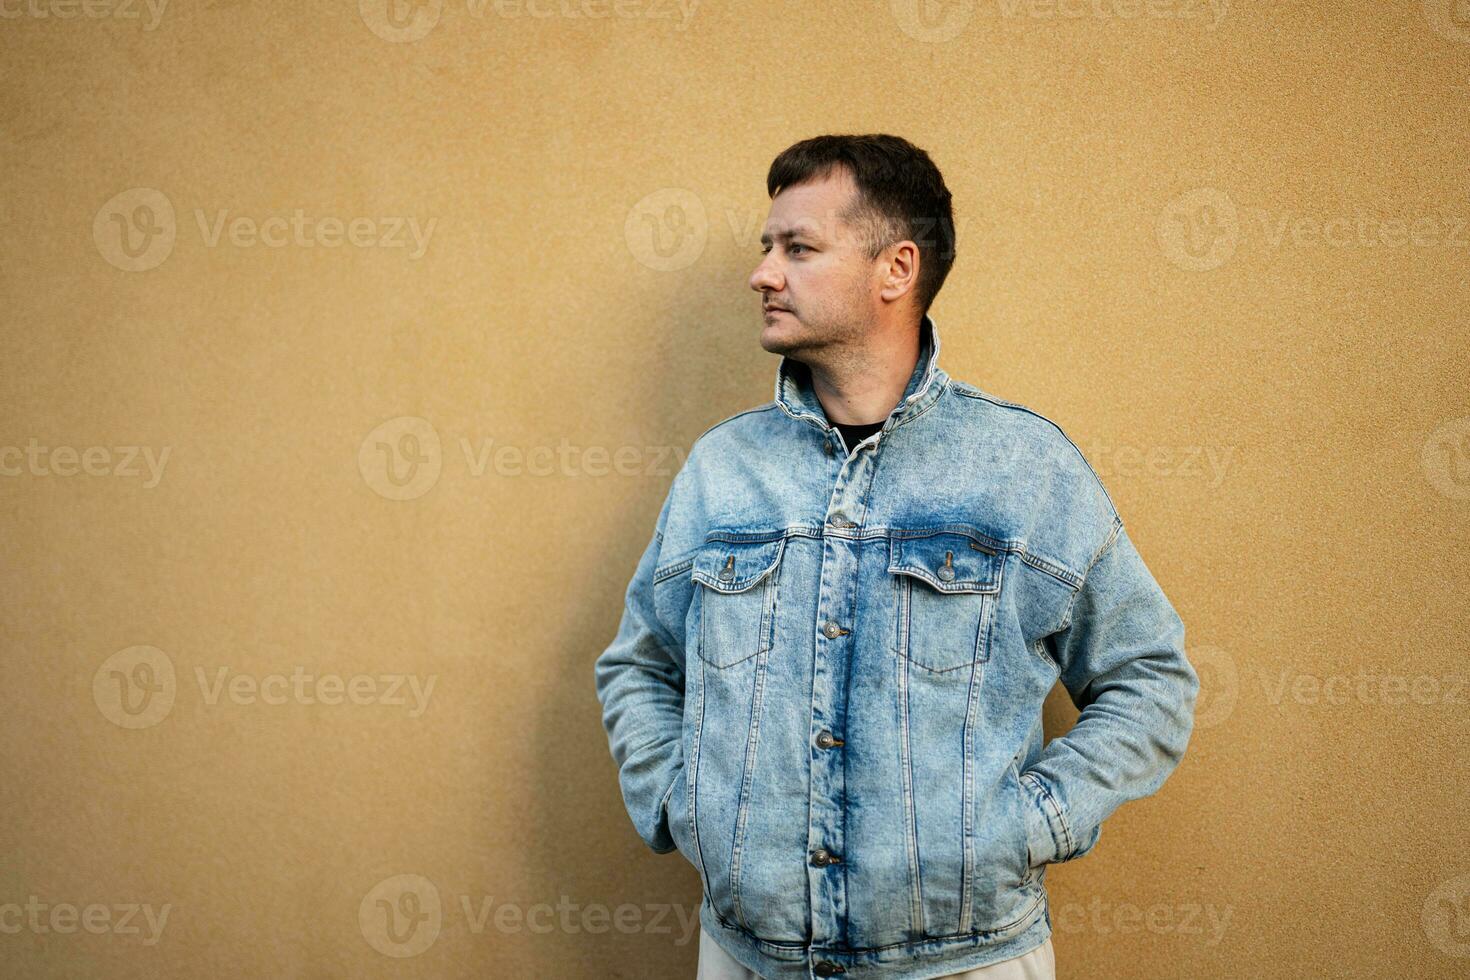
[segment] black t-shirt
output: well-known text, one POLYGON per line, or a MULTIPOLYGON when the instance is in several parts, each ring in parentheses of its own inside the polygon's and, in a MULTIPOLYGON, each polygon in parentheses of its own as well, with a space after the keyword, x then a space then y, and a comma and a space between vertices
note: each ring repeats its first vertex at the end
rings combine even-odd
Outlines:
POLYGON ((860 424, 852 424, 832 423, 839 430, 850 455, 852 450, 857 444, 882 428, 887 419, 876 422, 860 424))

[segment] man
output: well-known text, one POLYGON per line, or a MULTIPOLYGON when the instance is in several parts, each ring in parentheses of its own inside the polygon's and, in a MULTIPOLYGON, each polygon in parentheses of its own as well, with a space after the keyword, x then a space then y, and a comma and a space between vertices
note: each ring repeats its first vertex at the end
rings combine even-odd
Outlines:
POLYGON ((619 632, 595 663, 595 682, 625 804, 637 832, 654 852, 680 851, 702 878, 700 978, 1052 977, 1051 920, 1044 882, 1047 866, 1083 857, 1098 843, 1102 821, 1124 803, 1156 792, 1182 758, 1191 732, 1199 679, 1183 651, 1183 624, 1134 547, 1106 491, 1075 445, 1046 417, 951 377, 939 365, 940 336, 928 310, 954 259, 951 196, 928 154, 895 136, 823 136, 792 145, 770 165, 763 258, 749 280, 763 300, 762 348, 781 355, 773 401, 721 420, 697 438, 668 493, 628 590, 619 632), (1058 679, 1082 712, 1072 730, 1043 745, 1042 703, 1058 679))

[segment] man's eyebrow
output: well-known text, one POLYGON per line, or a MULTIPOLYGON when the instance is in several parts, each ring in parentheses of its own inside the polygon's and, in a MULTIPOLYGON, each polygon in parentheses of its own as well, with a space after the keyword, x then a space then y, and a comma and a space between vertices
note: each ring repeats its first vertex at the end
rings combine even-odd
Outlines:
MULTIPOLYGON (((789 241, 794 238, 801 238, 809 240, 817 240, 817 236, 807 230, 798 229, 794 230, 779 230, 775 232, 774 237, 784 242, 789 241)), ((761 245, 770 245, 773 238, 771 233, 763 232, 760 238, 761 245)))

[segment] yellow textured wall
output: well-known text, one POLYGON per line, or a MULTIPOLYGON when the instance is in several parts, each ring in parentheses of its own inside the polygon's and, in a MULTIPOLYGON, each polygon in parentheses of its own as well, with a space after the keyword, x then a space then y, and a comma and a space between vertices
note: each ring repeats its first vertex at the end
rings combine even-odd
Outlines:
MULTIPOLYGON (((770 398, 774 367, 746 279, 758 259, 766 166, 790 142, 824 132, 897 132, 929 150, 957 202, 959 259, 934 309, 949 373, 1052 416, 1088 454, 1185 623, 1204 687, 1194 742, 1163 792, 1117 812, 1092 855, 1049 873, 1059 977, 1463 976, 1470 967, 1470 859, 1466 858, 1467 616, 1470 4, 1157 0, 735 3, 653 0, 239 2, 0 0, 0 317, 0 641, 4 667, 0 897, 0 974, 31 977, 692 977, 699 883, 686 861, 646 851, 624 814, 590 676, 682 452, 713 421, 770 398)), ((1046 712, 1052 735, 1076 715, 1060 687, 1046 712)))

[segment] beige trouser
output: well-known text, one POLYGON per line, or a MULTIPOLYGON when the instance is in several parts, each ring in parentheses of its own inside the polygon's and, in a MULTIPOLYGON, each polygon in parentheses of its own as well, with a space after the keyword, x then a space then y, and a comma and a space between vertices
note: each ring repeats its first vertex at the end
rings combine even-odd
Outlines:
MULTIPOLYGON (((1021 956, 958 973, 946 975, 942 980, 1055 980, 1054 952, 1050 936, 1043 944, 1021 956)), ((701 927, 697 980, 759 980, 759 975, 743 966, 726 952, 701 927)))

